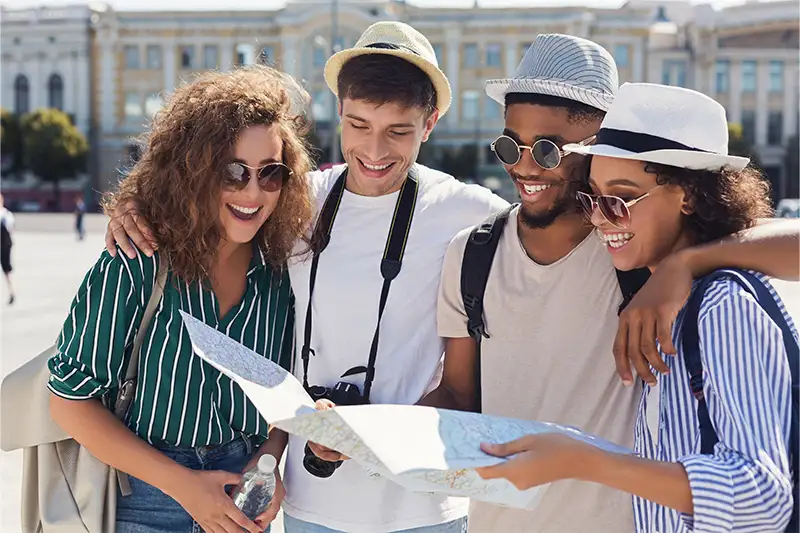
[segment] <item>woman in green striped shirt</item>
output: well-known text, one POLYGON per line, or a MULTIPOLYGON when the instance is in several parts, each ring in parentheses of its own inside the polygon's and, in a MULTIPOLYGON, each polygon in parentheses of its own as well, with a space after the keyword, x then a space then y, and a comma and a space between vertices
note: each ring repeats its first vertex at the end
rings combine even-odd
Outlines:
POLYGON ((59 353, 50 360, 53 419, 100 460, 131 475, 133 494, 117 500, 117 533, 193 532, 199 527, 210 533, 264 530, 277 512, 282 498, 282 485, 270 509, 252 523, 235 507, 225 491, 260 454, 283 450, 282 433, 267 442, 268 426, 237 385, 195 355, 179 314, 181 309, 288 369, 293 355, 293 298, 284 264, 296 240, 303 237, 312 213, 305 176, 311 165, 301 132, 302 120, 292 114, 292 91, 301 91, 290 78, 262 66, 227 73, 211 73, 177 90, 154 121, 142 156, 120 188, 107 202, 107 210, 133 199, 145 209, 161 247, 153 257, 103 253, 78 290, 58 341, 59 353), (131 356, 134 341, 161 262, 169 261, 169 276, 140 352, 136 393, 123 425, 109 409, 131 356))

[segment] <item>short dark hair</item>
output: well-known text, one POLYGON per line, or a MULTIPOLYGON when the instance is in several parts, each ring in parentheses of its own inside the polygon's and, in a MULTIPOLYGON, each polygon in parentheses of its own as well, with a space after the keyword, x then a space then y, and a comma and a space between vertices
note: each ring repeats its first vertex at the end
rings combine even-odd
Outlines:
POLYGON ((578 122, 583 123, 597 121, 602 121, 605 116, 605 111, 599 109, 586 104, 565 98, 555 96, 536 93, 514 93, 512 92, 505 95, 505 102, 506 108, 512 104, 523 104, 536 105, 547 107, 561 108, 567 110, 569 122, 578 122))
POLYGON ((355 100, 362 100, 377 105, 392 103, 399 104, 407 108, 417 107, 423 109, 428 117, 437 109, 437 95, 436 90, 429 76, 415 65, 401 58, 385 54, 365 54, 351 59, 344 64, 339 73, 337 82, 339 99, 349 98, 355 100))
POLYGON ((754 226, 759 218, 768 218, 774 216, 771 200, 769 183, 757 168, 749 166, 742 170, 734 170, 728 167, 718 170, 692 170, 659 164, 649 163, 645 165, 645 171, 655 174, 657 183, 680 186, 687 194, 693 211, 684 217, 686 226, 694 245, 708 243, 754 226))

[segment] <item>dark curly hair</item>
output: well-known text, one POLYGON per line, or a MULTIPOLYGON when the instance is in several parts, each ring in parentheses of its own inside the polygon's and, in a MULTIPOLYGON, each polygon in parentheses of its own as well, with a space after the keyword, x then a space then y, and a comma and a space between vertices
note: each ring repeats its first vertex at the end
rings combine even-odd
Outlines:
POLYGON ((751 165, 742 170, 734 170, 728 167, 718 170, 692 170, 648 162, 645 166, 645 171, 655 174, 657 183, 677 186, 683 189, 688 195, 692 210, 690 214, 684 216, 686 227, 694 244, 708 243, 754 226, 759 218, 773 217, 774 212, 771 202, 770 185, 759 170, 751 165))
POLYGON ((312 166, 306 142, 307 124, 302 114, 293 110, 300 98, 304 106, 308 101, 307 94, 288 76, 268 67, 256 66, 223 73, 211 72, 176 90, 166 105, 155 117, 149 132, 142 138, 143 154, 116 191, 104 200, 103 206, 107 214, 133 200, 142 215, 150 222, 160 249, 169 255, 172 269, 185 281, 209 281, 207 272, 214 263, 222 230, 219 220, 219 200, 222 189, 222 179, 239 134, 248 127, 260 125, 277 125, 283 142, 283 162, 294 172, 282 188, 276 208, 253 239, 272 266, 284 266, 298 238, 304 238, 313 214, 307 175, 312 166))

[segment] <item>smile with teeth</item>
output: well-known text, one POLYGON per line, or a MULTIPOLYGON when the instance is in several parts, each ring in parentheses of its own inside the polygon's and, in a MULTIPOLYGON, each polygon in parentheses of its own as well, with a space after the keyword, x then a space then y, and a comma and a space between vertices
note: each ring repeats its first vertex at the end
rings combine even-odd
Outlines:
POLYGON ((606 244, 612 248, 620 248, 626 244, 635 236, 631 233, 601 233, 600 237, 606 244))
POLYGON ((526 184, 522 184, 523 187, 526 194, 532 195, 533 194, 539 193, 551 187, 553 185, 549 184, 540 185, 538 184, 530 185, 526 184))
POLYGON ((389 163, 384 165, 371 165, 361 161, 362 165, 366 168, 370 170, 377 171, 381 171, 386 169, 390 167, 393 163, 389 163))
POLYGON ((245 215, 250 215, 254 214, 261 209, 261 206, 250 208, 245 207, 232 204, 228 204, 231 208, 245 215))

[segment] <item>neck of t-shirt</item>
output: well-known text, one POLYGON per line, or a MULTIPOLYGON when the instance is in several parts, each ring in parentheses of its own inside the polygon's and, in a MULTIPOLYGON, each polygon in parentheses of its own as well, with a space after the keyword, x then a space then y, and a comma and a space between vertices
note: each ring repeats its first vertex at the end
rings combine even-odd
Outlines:
POLYGON ((582 215, 576 214, 566 214, 560 216, 550 225, 545 228, 530 228, 523 223, 521 217, 517 216, 517 224, 520 242, 529 257, 539 265, 549 265, 558 261, 567 255, 579 245, 592 231, 592 227, 587 225, 582 215))

